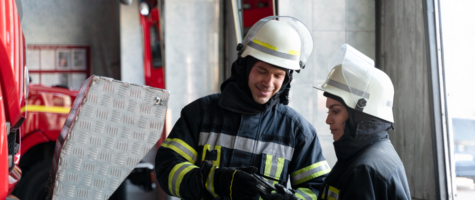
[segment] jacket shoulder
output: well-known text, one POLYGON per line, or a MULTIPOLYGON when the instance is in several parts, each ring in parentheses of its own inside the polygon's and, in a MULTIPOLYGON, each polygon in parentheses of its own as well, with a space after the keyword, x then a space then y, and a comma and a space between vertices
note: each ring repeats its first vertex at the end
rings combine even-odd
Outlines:
POLYGON ((395 171, 398 171, 403 165, 403 164, 394 148, 389 140, 385 140, 376 143, 365 149, 363 153, 358 157, 354 163, 354 167, 364 167, 367 169, 373 170, 381 176, 386 178, 390 178, 395 171))
POLYGON ((204 106, 211 104, 217 104, 218 102, 219 96, 220 98, 221 93, 215 93, 217 94, 213 94, 209 95, 199 98, 185 106, 184 109, 185 110, 192 109, 201 108, 204 106))
POLYGON ((315 129, 311 123, 307 121, 304 117, 292 108, 289 106, 281 104, 277 104, 279 105, 276 105, 276 111, 280 113, 286 118, 287 118, 298 127, 305 137, 305 139, 311 139, 317 137, 317 134, 315 129))

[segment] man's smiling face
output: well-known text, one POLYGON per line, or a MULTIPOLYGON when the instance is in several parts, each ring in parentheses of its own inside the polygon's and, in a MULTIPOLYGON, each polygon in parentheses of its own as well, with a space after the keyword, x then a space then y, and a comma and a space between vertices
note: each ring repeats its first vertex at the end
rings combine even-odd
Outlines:
POLYGON ((264 104, 268 102, 271 97, 279 91, 282 85, 285 78, 286 73, 284 70, 274 67, 271 65, 261 61, 259 61, 253 65, 249 74, 249 79, 248 84, 252 93, 253 98, 256 103, 260 104, 264 104))

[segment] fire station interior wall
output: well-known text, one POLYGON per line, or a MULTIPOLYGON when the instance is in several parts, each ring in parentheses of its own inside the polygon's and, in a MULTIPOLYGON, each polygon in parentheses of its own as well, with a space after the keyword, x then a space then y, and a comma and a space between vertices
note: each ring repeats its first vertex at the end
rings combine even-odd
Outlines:
POLYGON ((323 151, 325 157, 332 167, 337 161, 334 151, 332 134, 330 132, 329 127, 325 122, 328 110, 325 105, 326 99, 321 91, 314 89, 313 86, 322 84, 329 72, 327 69, 327 64, 334 52, 341 44, 346 42, 374 60, 375 58, 375 0, 370 0, 278 0, 278 14, 285 16, 293 16, 301 20, 310 29, 313 36, 314 44, 314 49, 312 54, 305 69, 301 70, 301 73, 294 73, 294 77, 290 94, 291 101, 289 105, 302 115, 313 124, 316 129, 323 151))
POLYGON ((143 39, 142 28, 140 23, 139 10, 139 1, 135 0, 137 1, 132 1, 131 5, 120 4, 120 46, 121 50, 120 54, 121 66, 121 80, 132 83, 141 84, 145 84, 144 72, 144 68, 143 39))
POLYGON ((225 20, 223 25, 225 42, 223 45, 224 45, 225 50, 224 59, 223 74, 225 79, 231 76, 231 68, 234 61, 238 58, 237 51, 237 44, 238 44, 236 36, 236 32, 234 22, 233 9, 232 5, 232 1, 230 1, 222 0, 224 12, 224 18, 225 20))
POLYGON ((395 88, 395 96, 393 109, 395 124, 395 131, 390 132, 390 138, 401 159, 404 164, 411 193, 413 199, 436 199, 436 191, 433 155, 433 146, 430 111, 428 70, 426 42, 424 27, 424 15, 422 1, 400 0, 387 0, 382 2, 380 31, 381 31, 380 57, 381 61, 381 69, 390 76, 395 88))
POLYGON ((180 116, 180 112, 183 107, 195 100, 203 96, 219 92, 220 59, 218 50, 220 49, 219 37, 220 33, 220 0, 183 0, 179 1, 171 0, 165 0, 165 59, 166 65, 165 69, 166 89, 170 91, 171 95, 167 113, 167 131, 169 132, 180 116))
POLYGON ((22 0, 23 12, 22 26, 27 44, 31 44, 78 45, 90 45, 91 49, 91 74, 111 77, 115 79, 120 79, 120 45, 119 2, 116 0, 83 0, 79 1, 75 0, 22 0))

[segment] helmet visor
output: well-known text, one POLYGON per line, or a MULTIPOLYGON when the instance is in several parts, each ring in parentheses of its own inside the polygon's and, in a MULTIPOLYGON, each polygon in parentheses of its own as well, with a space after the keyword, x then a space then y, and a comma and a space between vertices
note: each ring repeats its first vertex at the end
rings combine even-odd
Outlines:
POLYGON ((313 50, 313 40, 310 32, 306 25, 299 20, 295 18, 287 16, 270 16, 261 19, 252 26, 243 40, 242 45, 247 46, 253 39, 256 34, 264 24, 271 20, 278 20, 279 22, 283 22, 290 26, 299 34, 301 45, 299 61, 300 61, 300 67, 303 68, 310 56, 313 50))
MULTIPOLYGON (((374 61, 365 55, 349 45, 345 43, 341 45, 337 51, 333 55, 328 65, 328 70, 331 71, 335 66, 342 65, 342 74, 344 78, 345 83, 333 83, 335 87, 339 87, 341 89, 351 93, 352 98, 354 102, 350 107, 357 104, 359 99, 363 98, 365 99, 369 99, 370 94, 367 92, 369 84, 371 80, 374 66, 374 61)), ((332 84, 331 82, 328 84, 332 84)))

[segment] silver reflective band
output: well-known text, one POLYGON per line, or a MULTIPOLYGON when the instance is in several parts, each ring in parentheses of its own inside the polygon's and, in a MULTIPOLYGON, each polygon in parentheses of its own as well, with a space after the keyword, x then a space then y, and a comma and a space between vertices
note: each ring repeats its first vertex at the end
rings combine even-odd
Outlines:
MULTIPOLYGON (((163 144, 175 146, 175 147, 179 149, 184 153, 190 157, 194 162, 195 164, 197 161, 197 157, 187 148, 180 143, 175 141, 165 140, 163 143, 163 144)), ((162 145, 164 146, 166 145, 162 145)))
POLYGON ((271 179, 265 178, 270 185, 274 185, 278 182, 271 179))
POLYGON ((312 197, 305 193, 299 189, 297 189, 296 192, 297 193, 301 195, 301 196, 305 198, 305 200, 312 200, 312 197))
POLYGON ((202 146, 206 144, 213 146, 218 145, 230 149, 234 149, 244 151, 250 153, 256 154, 260 154, 264 153, 280 157, 285 159, 291 161, 294 150, 294 148, 289 146, 284 145, 271 142, 264 142, 237 136, 232 136, 220 133, 206 132, 201 132, 200 134, 199 145, 202 146))
POLYGON ((216 166, 212 166, 210 173, 209 171, 208 180, 206 182, 206 187, 207 189, 215 198, 219 196, 215 193, 214 188, 214 182, 213 178, 214 180, 215 169, 217 168, 216 166))
POLYGON ((291 177, 291 181, 294 182, 309 176, 314 174, 325 170, 330 168, 327 162, 325 162, 325 163, 317 167, 312 169, 296 175, 292 176, 291 177))
POLYGON ((329 189, 327 195, 328 197, 332 197, 333 199, 338 200, 339 198, 339 194, 335 193, 329 189))
POLYGON ((267 48, 256 43, 252 41, 251 40, 248 44, 248 46, 252 47, 258 50, 271 55, 282 58, 291 60, 295 60, 298 61, 300 57, 298 56, 300 55, 293 55, 284 53, 267 48))
MULTIPOLYGON (((272 161, 270 173, 270 177, 272 178, 279 179, 276 176, 278 165, 279 164, 278 161, 278 157, 274 156, 272 156, 272 161)), ((268 156, 270 155, 265 155, 268 156)), ((266 168, 268 167, 267 165, 266 168)))
POLYGON ((325 84, 327 84, 340 89, 356 95, 369 99, 370 94, 355 88, 349 86, 333 80, 329 79, 327 83, 325 84))
POLYGON ((172 192, 174 194, 176 195, 174 196, 180 195, 176 192, 178 191, 175 191, 176 185, 178 181, 178 179, 180 175, 184 169, 190 166, 192 166, 192 164, 185 164, 181 166, 180 167, 175 173, 174 172, 172 183, 172 187, 171 187, 173 191, 169 191, 172 192))

